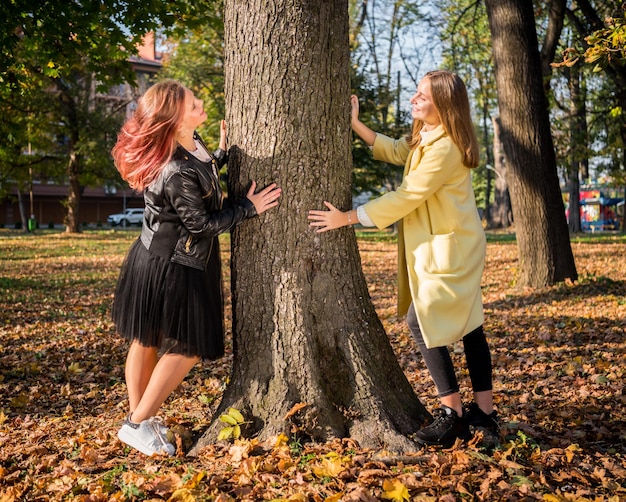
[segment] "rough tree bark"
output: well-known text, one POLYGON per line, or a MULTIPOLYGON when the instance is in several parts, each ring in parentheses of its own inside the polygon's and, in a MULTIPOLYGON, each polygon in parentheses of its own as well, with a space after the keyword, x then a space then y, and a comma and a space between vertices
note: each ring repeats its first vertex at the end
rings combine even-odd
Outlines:
POLYGON ((263 186, 275 180, 283 190, 279 207, 239 226, 232 236, 232 279, 234 362, 231 379, 212 423, 191 451, 192 455, 214 440, 221 424, 214 419, 228 407, 238 408, 251 423, 243 435, 266 439, 283 432, 303 440, 325 441, 335 437, 352 437, 363 446, 401 452, 417 448, 408 437, 429 417, 401 370, 369 297, 353 229, 346 228, 318 235, 309 226, 306 212, 327 200, 344 209, 351 207, 351 153, 348 19, 347 0, 275 0, 225 0, 226 110, 231 148, 229 164, 229 193, 243 195, 251 179, 263 186), (292 407, 304 403, 302 410, 287 418, 292 407))
POLYGON ((550 129, 547 100, 543 88, 541 68, 532 2, 519 2, 515 0, 485 0, 492 39, 502 138, 508 164, 509 176, 508 181, 515 221, 520 264, 519 286, 540 288, 567 279, 576 280, 577 276, 557 173, 556 160, 550 129))

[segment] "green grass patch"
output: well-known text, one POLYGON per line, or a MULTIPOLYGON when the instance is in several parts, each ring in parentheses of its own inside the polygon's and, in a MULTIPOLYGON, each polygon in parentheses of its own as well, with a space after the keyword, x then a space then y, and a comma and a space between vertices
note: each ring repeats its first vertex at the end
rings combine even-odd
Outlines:
POLYGON ((570 237, 570 241, 574 243, 603 244, 609 244, 607 243, 615 244, 617 243, 626 244, 626 233, 581 233, 571 236, 570 237))
POLYGON ((370 241, 377 242, 393 242, 397 241, 397 233, 393 231, 388 229, 381 230, 375 229, 359 228, 355 229, 355 233, 358 240, 370 241))
MULTIPOLYGON (((86 230, 79 234, 66 234, 61 230, 38 230, 33 234, 20 231, 3 229, 0 233, 0 250, 3 260, 26 260, 72 256, 110 256, 120 254, 124 255, 132 243, 139 235, 141 229, 135 228, 121 230, 86 230)), ((572 243, 600 244, 605 243, 626 243, 626 234, 620 233, 581 233, 569 237, 572 243)), ((397 233, 390 229, 383 230, 364 228, 356 228, 355 233, 358 240, 387 243, 397 241, 397 233)), ((486 231, 487 243, 515 244, 516 240, 516 234, 510 231, 502 230, 486 231)), ((230 234, 221 234, 220 240, 225 246, 230 246, 230 234)))
POLYGON ((3 260, 35 260, 44 258, 48 259, 57 257, 78 256, 88 257, 109 256, 125 252, 133 241, 140 235, 138 230, 131 231, 127 230, 123 231, 107 230, 86 231, 79 234, 66 234, 61 231, 38 231, 33 234, 27 234, 20 232, 0 233, 0 248, 3 260))

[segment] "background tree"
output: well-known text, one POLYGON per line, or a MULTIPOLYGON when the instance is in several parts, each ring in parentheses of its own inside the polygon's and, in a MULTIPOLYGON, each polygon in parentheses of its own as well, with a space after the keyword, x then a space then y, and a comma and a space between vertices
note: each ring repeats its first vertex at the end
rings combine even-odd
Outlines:
POLYGON ((562 47, 563 33, 566 39, 572 32, 566 27, 567 0, 551 0, 545 9, 546 25, 544 40, 540 53, 544 87, 551 105, 551 119, 553 136, 555 140, 557 164, 562 167, 564 183, 568 193, 568 203, 567 214, 569 232, 574 233, 581 232, 580 215, 580 178, 588 175, 589 158, 586 98, 584 91, 583 76, 580 71, 563 71, 559 82, 559 73, 552 70, 558 66, 554 64, 556 52, 562 47), (558 91, 554 87, 564 89, 567 95, 564 99, 570 104, 559 103, 558 91))
MULTIPOLYGON (((577 42, 564 51, 563 64, 569 66, 582 63, 593 66, 593 72, 602 73, 612 83, 611 106, 607 107, 601 106, 606 113, 607 137, 606 149, 612 152, 607 156, 613 160, 606 170, 612 175, 618 185, 626 186, 626 104, 626 7, 623 2, 615 0, 599 2, 592 2, 588 0, 581 0, 576 3, 576 9, 568 10, 566 14, 578 38, 577 42), (617 129, 617 134, 609 130, 617 129)), ((626 211, 624 211, 621 228, 626 229, 626 211)), ((626 200, 626 187, 623 194, 626 200)))
POLYGON ((580 180, 588 177, 589 167, 589 158, 586 98, 586 88, 583 74, 578 67, 573 67, 566 72, 568 82, 569 98, 570 105, 569 110, 569 165, 567 171, 567 183, 569 199, 569 213, 568 224, 570 232, 576 233, 581 231, 580 210, 580 180))
MULTIPOLYGON (((367 1, 349 0, 350 44, 352 65, 351 82, 352 92, 359 96, 362 121, 374 130, 391 137, 400 137, 406 134, 411 124, 408 101, 417 86, 424 61, 433 61, 433 46, 417 42, 413 39, 429 25, 429 19, 423 8, 423 3, 412 0, 381 0, 367 1)), ((369 148, 359 139, 355 137, 353 143, 353 157, 354 161, 353 184, 354 193, 371 192, 375 194, 396 188, 400 182, 402 172, 395 166, 373 161, 369 148)))
MULTIPOLYGON (((347 1, 325 0, 316 3, 285 0, 268 3, 261 0, 225 0, 226 113, 230 128, 229 192, 242 196, 252 179, 262 185, 275 180, 283 191, 279 208, 237 228, 231 239, 234 364, 230 382, 215 416, 231 406, 240 410, 251 423, 247 432, 265 438, 281 433, 319 441, 350 436, 367 447, 400 451, 416 447, 407 437, 428 417, 398 364, 369 297, 352 228, 319 235, 308 225, 307 212, 328 200, 345 209, 351 207, 351 152, 348 20, 347 1)), ((214 441, 220 423, 214 423, 197 443, 197 448, 214 441)))
MULTIPOLYGON (((96 102, 97 94, 124 82, 135 83, 135 76, 128 62, 129 56, 137 53, 136 46, 145 34, 160 27, 171 28, 176 23, 192 26, 201 19, 201 13, 210 0, 191 2, 184 1, 147 3, 136 0, 86 0, 79 3, 56 0, 26 3, 3 2, 0 7, 0 60, 2 66, 0 98, 3 110, 15 114, 23 113, 22 109, 12 107, 16 103, 25 103, 26 96, 46 105, 32 110, 26 117, 32 125, 30 134, 53 137, 57 142, 56 152, 65 167, 65 177, 69 184, 66 229, 69 233, 80 229, 79 207, 82 190, 89 184, 103 184, 104 179, 111 179, 116 175, 111 161, 106 161, 110 146, 115 137, 112 133, 120 124, 114 121, 115 111, 96 102), (45 128, 34 131, 34 126, 40 127, 45 123, 45 128)), ((4 163, 0 168, 7 171, 11 166, 4 163)))
POLYGON ((484 218, 487 228, 507 228, 512 221, 502 216, 511 214, 510 200, 505 176, 498 169, 504 169, 504 157, 499 158, 503 162, 496 162, 492 138, 495 130, 492 126, 492 118, 497 112, 496 91, 488 21, 484 3, 473 0, 445 1, 440 7, 442 15, 439 24, 442 41, 442 65, 458 74, 465 82, 472 102, 475 122, 479 128, 478 136, 481 143, 483 163, 474 170, 472 180, 475 191, 478 207, 484 209, 484 218), (493 190, 493 175, 497 176, 498 190, 493 190))
POLYGON ((57 78, 53 79, 54 90, 46 112, 50 121, 49 127, 45 129, 45 134, 53 134, 57 139, 57 148, 58 156, 65 165, 65 177, 69 184, 68 196, 64 204, 66 209, 65 230, 69 233, 80 231, 80 202, 85 186, 102 186, 109 180, 117 178, 117 172, 111 162, 109 154, 125 115, 121 113, 119 107, 110 108, 105 101, 96 99, 93 92, 95 85, 92 74, 86 65, 82 65, 76 60, 73 64, 74 69, 73 80, 67 81, 57 78))
POLYGON ((56 139, 48 135, 37 134, 40 130, 48 128, 47 118, 35 112, 48 105, 37 92, 32 96, 27 85, 22 94, 11 95, 6 92, 6 88, 0 87, 0 112, 3 118, 0 124, 0 134, 5 139, 0 146, 0 198, 7 198, 10 188, 14 187, 18 204, 23 232, 28 230, 27 222, 33 210, 30 203, 30 194, 32 187, 33 179, 57 179, 59 163, 55 155, 56 139))
POLYGON ((224 98, 224 35, 223 0, 214 0, 203 13, 203 21, 201 25, 175 33, 167 39, 164 48, 163 68, 159 73, 158 78, 173 78, 179 80, 192 90, 197 97, 203 101, 203 105, 208 117, 207 121, 199 128, 199 132, 209 146, 213 144, 217 147, 220 120, 225 117, 224 98))
POLYGON ((513 217, 509 191, 507 181, 508 175, 508 166, 501 139, 501 130, 499 118, 497 116, 492 118, 493 128, 493 162, 494 172, 496 176, 494 182, 494 203, 490 208, 490 221, 493 228, 508 228, 513 222, 513 217))
MULTIPOLYGON (((604 93, 600 89, 612 89, 611 80, 604 71, 591 72, 591 64, 577 72, 581 83, 577 86, 564 65, 555 64, 555 58, 560 61, 563 50, 567 48, 566 64, 583 61, 583 51, 574 47, 587 47, 594 62, 619 64, 623 46, 620 36, 621 18, 610 17, 624 12, 619 2, 592 2, 572 3, 565 0, 551 0, 547 2, 535 2, 535 23, 541 43, 540 55, 544 86, 546 90, 559 176, 563 185, 567 184, 570 204, 575 205, 579 199, 579 182, 589 182, 606 174, 615 186, 623 186, 622 152, 619 128, 622 118, 621 107, 615 105, 615 90, 604 93), (587 18, 603 19, 603 29, 594 37, 588 37, 591 32, 587 18), (588 45, 593 39, 595 46, 588 45), (595 138, 590 143, 587 138, 595 138)), ((485 30, 487 19, 483 2, 468 1, 440 3, 443 65, 452 68, 465 78, 472 96, 475 110, 484 113, 482 117, 477 115, 475 123, 480 124, 484 144, 489 145, 489 138, 497 129, 489 126, 486 113, 497 114, 494 105, 485 107, 487 92, 495 86, 492 72, 479 70, 486 64, 487 71, 491 68, 490 35, 485 30)), ((477 199, 483 204, 481 194, 489 191, 489 178, 479 167, 474 177, 477 199)), ((569 211, 570 232, 581 231, 576 221, 577 211, 569 211)), ((499 218, 510 213, 510 209, 502 212, 495 207, 486 214, 499 218)), ((494 193, 494 206, 498 205, 497 194, 507 195, 501 185, 494 193)), ((498 222, 487 219, 488 227, 499 226, 498 222)), ((492 164, 488 147, 485 152, 488 164, 492 164)), ((496 184, 501 183, 505 177, 496 175, 496 184)), ((500 143, 494 137, 494 144, 500 143)))
POLYGON ((503 146, 509 166, 509 185, 515 222, 520 264, 519 286, 542 287, 567 279, 576 280, 577 274, 571 247, 557 172, 555 154, 552 141, 547 103, 543 85, 534 14, 531 4, 516 2, 512 0, 485 0, 492 40, 503 146))

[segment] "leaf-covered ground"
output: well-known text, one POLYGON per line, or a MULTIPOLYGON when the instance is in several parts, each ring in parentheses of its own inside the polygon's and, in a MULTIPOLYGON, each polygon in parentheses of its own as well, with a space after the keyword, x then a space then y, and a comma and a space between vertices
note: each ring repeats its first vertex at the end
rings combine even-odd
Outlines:
MULTIPOLYGON (((512 239, 490 240, 484 281, 485 325, 493 351, 496 404, 503 426, 501 444, 493 450, 483 449, 478 440, 443 451, 425 448, 401 458, 364 450, 348 439, 315 445, 281 438, 262 445, 250 438, 212 446, 193 459, 182 454, 193 434, 204 426, 218 403, 229 373, 230 358, 196 367, 163 408, 164 419, 175 430, 180 454, 173 458, 148 458, 123 446, 115 436, 126 409, 123 373, 126 346, 115 334, 108 315, 120 262, 137 232, 100 232, 68 237, 62 234, 24 235, 5 230, 0 232, 0 501, 45 500, 121 501, 126 500, 212 500, 351 501, 400 500, 433 501, 482 500, 609 501, 626 500, 626 396, 624 392, 626 353, 626 238, 610 237, 572 243, 580 280, 539 291, 516 290, 517 249, 512 239)), ((430 410, 438 404, 432 384, 403 320, 395 316, 395 244, 392 238, 360 237, 359 244, 371 295, 401 364, 416 393, 430 410)), ((470 398, 465 371, 460 375, 465 398, 470 398)), ((456 347, 453 356, 463 368, 462 352, 456 347)), ((223 243, 224 263, 228 264, 227 243, 223 243)))

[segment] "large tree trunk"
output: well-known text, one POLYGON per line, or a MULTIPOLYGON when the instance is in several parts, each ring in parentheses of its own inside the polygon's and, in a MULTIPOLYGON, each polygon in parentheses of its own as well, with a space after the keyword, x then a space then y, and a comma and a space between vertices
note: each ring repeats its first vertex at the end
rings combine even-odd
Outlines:
POLYGON ((307 211, 329 201, 346 210, 351 206, 351 133, 349 125, 349 59, 347 2, 343 0, 301 1, 225 0, 226 105, 231 147, 229 166, 229 193, 242 196, 252 179, 262 186, 275 180, 283 190, 279 207, 241 225, 232 235, 232 264, 234 363, 231 379, 212 423, 190 454, 214 440, 221 425, 214 419, 228 407, 238 408, 251 424, 243 433, 264 439, 283 433, 305 440, 324 441, 337 437, 353 437, 363 446, 401 452, 416 448, 407 436, 416 430, 428 416, 399 366, 388 339, 372 305, 362 271, 355 236, 351 228, 316 235, 307 222, 307 211), (306 405, 292 416, 289 411, 297 404, 306 405))
POLYGON ((550 129, 547 101, 544 93, 532 2, 519 2, 515 0, 485 0, 492 38, 496 80, 503 143, 510 175, 508 181, 515 221, 520 263, 520 275, 517 282, 520 287, 543 287, 567 279, 576 280, 577 276, 557 173, 555 156, 550 129))

